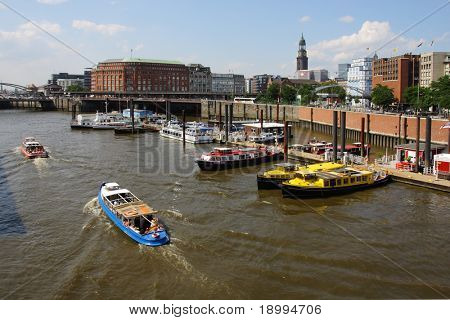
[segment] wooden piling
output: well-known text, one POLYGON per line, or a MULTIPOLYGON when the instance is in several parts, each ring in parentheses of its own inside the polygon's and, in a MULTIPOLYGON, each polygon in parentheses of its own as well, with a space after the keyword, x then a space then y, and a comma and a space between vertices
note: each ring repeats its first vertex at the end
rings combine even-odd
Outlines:
POLYGON ((361 130, 360 134, 361 152, 361 156, 364 157, 365 155, 365 119, 363 116, 361 119, 361 130))
POLYGON ((425 147, 425 166, 426 168, 430 167, 431 159, 431 127, 432 125, 431 118, 432 117, 428 116, 426 118, 426 128, 425 147))
POLYGON ((222 129, 222 103, 219 103, 219 120, 218 118, 219 131, 223 130, 222 129))
POLYGON ((279 100, 277 101, 276 110, 276 121, 278 124, 279 120, 279 100))
POLYGON ((182 130, 183 128, 182 136, 183 142, 183 146, 185 146, 186 140, 185 130, 186 128, 186 118, 185 109, 183 109, 182 114, 183 121, 183 125, 182 130))
POLYGON ((345 158, 344 157, 345 148, 346 142, 346 112, 342 111, 341 112, 340 120, 341 138, 341 159, 345 158))
POLYGON ((416 159, 416 163, 415 172, 417 173, 419 170, 419 164, 420 140, 420 116, 417 116, 416 121, 416 159))
POLYGON ((233 102, 230 106, 229 104, 229 129, 230 133, 232 131, 233 115, 234 104, 233 102))
POLYGON ((288 125, 287 121, 284 121, 284 162, 288 162, 288 137, 289 139, 288 125))
POLYGON ((337 135, 338 117, 338 113, 335 109, 335 111, 333 111, 333 130, 332 128, 333 134, 333 161, 336 162, 337 162, 337 142, 338 138, 337 135))
POLYGON ((132 134, 134 134, 135 129, 135 125, 134 108, 133 99, 131 99, 131 105, 130 110, 132 122, 132 134))
POLYGON ((225 141, 228 142, 229 131, 228 124, 229 119, 228 121, 229 113, 228 106, 229 105, 225 104, 225 124, 224 122, 225 128, 225 141))
POLYGON ((264 118, 263 120, 264 112, 261 108, 260 113, 260 120, 261 134, 263 131, 263 126, 264 118))

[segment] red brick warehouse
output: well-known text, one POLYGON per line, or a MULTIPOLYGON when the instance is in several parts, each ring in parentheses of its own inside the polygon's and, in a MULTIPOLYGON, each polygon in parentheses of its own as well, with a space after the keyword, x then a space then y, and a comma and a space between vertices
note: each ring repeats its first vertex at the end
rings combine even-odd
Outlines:
POLYGON ((113 93, 124 92, 146 93, 147 92, 189 92, 189 72, 187 67, 182 63, 175 61, 155 60, 135 58, 126 58, 124 59, 110 59, 99 63, 92 71, 92 77, 91 90, 95 92, 109 92, 113 93))

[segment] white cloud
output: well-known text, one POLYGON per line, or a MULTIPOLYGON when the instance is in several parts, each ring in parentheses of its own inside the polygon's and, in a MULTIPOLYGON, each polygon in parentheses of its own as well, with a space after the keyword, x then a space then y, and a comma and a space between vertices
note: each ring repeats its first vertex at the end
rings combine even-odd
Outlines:
POLYGON ((311 19, 311 17, 309 16, 303 16, 300 18, 300 22, 303 23, 309 22, 311 19))
POLYGON ((98 24, 94 22, 86 20, 73 20, 72 23, 72 27, 79 30, 90 31, 92 31, 111 36, 119 32, 130 30, 130 28, 126 26, 118 24, 98 24))
POLYGON ((66 0, 37 0, 37 2, 42 4, 49 5, 55 5, 60 4, 68 1, 66 0))
POLYGON ((345 15, 347 16, 343 16, 339 18, 339 21, 345 23, 350 23, 354 21, 354 17, 353 17, 349 15, 345 15))
POLYGON ((2 4, 0 2, 0 11, 3 10, 5 10, 7 8, 2 4))
MULTIPOLYGON (((31 23, 27 21, 27 23, 20 25, 16 30, 12 31, 4 31, 0 30, 0 41, 2 40, 21 41, 25 41, 37 38, 42 36, 42 31, 40 30, 31 23)), ((58 34, 61 32, 61 28, 59 24, 46 21, 42 21, 37 23, 40 27, 52 34, 58 34)))
MULTIPOLYGON (((336 70, 338 63, 342 63, 351 62, 352 59, 366 56, 372 53, 392 39, 395 35, 390 26, 389 22, 385 21, 365 21, 357 32, 348 35, 344 35, 335 39, 325 40, 312 45, 308 50, 308 55, 310 58, 310 64, 319 65, 325 65, 328 70, 336 70)), ((422 39, 418 39, 406 38, 402 36, 398 38, 378 52, 379 57, 388 56, 392 56, 394 48, 397 48, 397 54, 401 54, 413 51, 422 39)))

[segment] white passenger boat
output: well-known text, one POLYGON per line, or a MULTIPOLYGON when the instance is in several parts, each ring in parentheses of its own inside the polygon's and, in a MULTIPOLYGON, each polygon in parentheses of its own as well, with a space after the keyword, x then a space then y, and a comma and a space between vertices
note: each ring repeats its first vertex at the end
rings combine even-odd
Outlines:
MULTIPOLYGON (((197 144, 213 143, 213 137, 213 128, 197 125, 193 126, 186 126, 185 131, 185 136, 186 142, 197 144)), ((172 124, 172 123, 160 129, 160 136, 182 141, 183 139, 183 128, 182 124, 172 124)))
POLYGON ((78 114, 76 120, 71 123, 71 128, 76 129, 90 128, 97 129, 107 129, 112 130, 118 127, 126 126, 130 121, 129 119, 125 119, 122 114, 116 112, 106 113, 101 113, 97 112, 96 114, 78 114))
POLYGON ((276 140, 277 136, 271 132, 263 132, 258 135, 252 135, 248 136, 248 141, 256 143, 262 143, 273 142, 276 140))

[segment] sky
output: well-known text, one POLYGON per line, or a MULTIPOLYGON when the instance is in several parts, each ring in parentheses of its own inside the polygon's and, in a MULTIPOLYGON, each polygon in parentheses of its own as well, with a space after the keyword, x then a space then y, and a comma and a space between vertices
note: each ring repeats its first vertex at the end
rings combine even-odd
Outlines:
POLYGON ((377 52, 379 57, 387 57, 408 52, 416 54, 433 51, 450 51, 450 5, 448 0, 429 0, 425 2, 414 0, 340 1, 270 0, 157 0, 0 0, 0 82, 41 85, 46 83, 52 73, 66 72, 73 73, 83 73, 83 69, 105 59, 129 57, 133 48, 133 57, 173 60, 178 60, 186 64, 199 63, 210 67, 214 73, 231 72, 250 76, 263 73, 294 77, 298 44, 302 32, 306 40, 310 69, 324 68, 329 70, 330 77, 335 77, 338 63, 350 63, 352 59, 371 55, 393 38, 418 22, 440 6, 448 5, 377 52), (2 1, 83 55, 87 60, 76 54, 1 4, 2 1))

